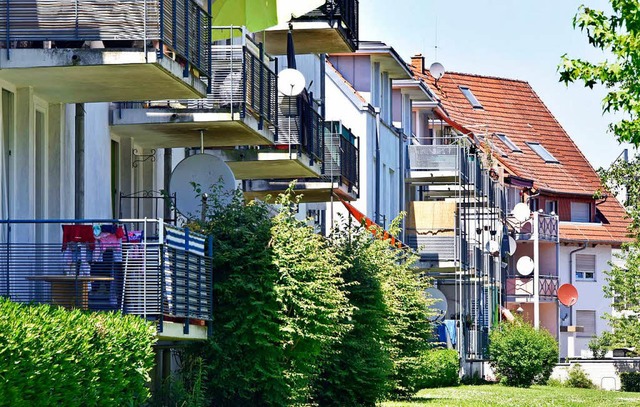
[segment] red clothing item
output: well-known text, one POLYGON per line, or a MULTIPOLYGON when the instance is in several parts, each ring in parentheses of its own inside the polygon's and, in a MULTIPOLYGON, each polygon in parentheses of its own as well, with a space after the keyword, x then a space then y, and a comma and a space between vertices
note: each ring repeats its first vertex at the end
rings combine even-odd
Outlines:
POLYGON ((89 243, 89 249, 92 250, 95 248, 95 236, 93 232, 93 227, 90 225, 62 225, 63 233, 63 240, 62 251, 66 250, 68 243, 89 243))

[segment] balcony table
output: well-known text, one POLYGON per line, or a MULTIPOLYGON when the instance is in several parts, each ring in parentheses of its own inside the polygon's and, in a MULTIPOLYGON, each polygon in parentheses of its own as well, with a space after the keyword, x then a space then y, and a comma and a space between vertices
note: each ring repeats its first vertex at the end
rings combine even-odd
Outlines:
POLYGON ((51 283, 51 299, 53 304, 62 306, 69 309, 78 308, 85 310, 88 309, 89 282, 102 281, 113 281, 114 277, 92 276, 57 275, 45 275, 41 276, 27 276, 26 279, 32 281, 39 281, 51 283), (78 302, 77 293, 81 293, 80 303, 78 302), (76 288, 76 281, 78 285, 76 288))

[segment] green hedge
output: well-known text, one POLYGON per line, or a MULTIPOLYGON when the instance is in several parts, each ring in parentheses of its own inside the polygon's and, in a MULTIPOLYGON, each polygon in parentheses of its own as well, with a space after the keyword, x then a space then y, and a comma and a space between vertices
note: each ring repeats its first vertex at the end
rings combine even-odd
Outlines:
POLYGON ((460 384, 459 371, 460 365, 459 360, 459 356, 456 350, 450 349, 433 349, 423 353, 420 359, 420 364, 417 371, 417 388, 430 388, 456 386, 460 384))
POLYGON ((69 311, 59 307, 44 305, 21 305, 0 297, 0 406, 106 406, 139 405, 149 397, 149 391, 146 385, 154 359, 152 346, 155 339, 155 329, 141 318, 108 313, 87 313, 76 310, 69 311))
POLYGON ((490 334, 489 351, 491 363, 502 382, 509 386, 528 387, 535 383, 546 383, 558 359, 558 345, 553 336, 543 328, 537 330, 527 323, 519 319, 512 323, 503 323, 496 329, 492 330, 490 334))
POLYGON ((621 390, 627 392, 640 392, 640 372, 624 372, 620 374, 621 386, 621 390))

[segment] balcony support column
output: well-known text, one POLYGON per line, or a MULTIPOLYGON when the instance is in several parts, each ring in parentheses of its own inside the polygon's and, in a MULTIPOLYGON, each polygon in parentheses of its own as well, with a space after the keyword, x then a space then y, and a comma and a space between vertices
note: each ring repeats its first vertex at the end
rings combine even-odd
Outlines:
POLYGON ((534 267, 533 286, 534 316, 534 328, 539 330, 540 324, 540 300, 539 296, 540 292, 540 270, 539 263, 540 259, 539 252, 539 214, 534 211, 533 222, 533 257, 534 267))

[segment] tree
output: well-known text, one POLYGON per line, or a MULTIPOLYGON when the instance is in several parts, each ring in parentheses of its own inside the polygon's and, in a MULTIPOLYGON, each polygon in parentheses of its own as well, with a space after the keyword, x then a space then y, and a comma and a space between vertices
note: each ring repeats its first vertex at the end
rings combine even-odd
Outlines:
POLYGON ((504 383, 509 386, 520 387, 529 387, 535 382, 546 383, 558 359, 558 345, 554 337, 545 329, 537 329, 518 318, 515 322, 504 322, 491 331, 488 351, 491 365, 504 383))
MULTIPOLYGON (((339 340, 348 327, 352 309, 349 304, 341 275, 343 267, 324 239, 303 222, 296 219, 295 202, 291 202, 288 194, 279 197, 276 216, 267 204, 253 202, 245 205, 241 192, 228 199, 214 189, 209 195, 206 213, 191 220, 189 224, 194 230, 214 237, 213 278, 214 286, 213 335, 206 343, 196 344, 186 356, 196 360, 202 358, 205 379, 203 385, 211 405, 222 406, 251 405, 272 406, 305 404, 309 396, 310 382, 319 370, 319 358, 322 350, 339 340)), ((197 195, 204 193, 199 186, 195 186, 197 195)))
POLYGON ((581 6, 573 21, 574 26, 579 28, 586 33, 590 44, 612 56, 612 61, 607 60, 597 63, 590 62, 582 59, 572 59, 565 54, 559 67, 560 81, 565 83, 580 82, 591 89, 596 83, 603 86, 609 91, 603 100, 603 112, 619 112, 625 114, 625 118, 616 123, 609 124, 610 129, 620 142, 630 142, 636 145, 640 145, 640 83, 637 79, 640 74, 640 14, 638 1, 626 0, 611 0, 612 14, 607 14, 602 11, 581 6))
MULTIPOLYGON (((348 298, 356 308, 352 321, 352 327, 340 342, 328 349, 323 358, 322 372, 314 385, 314 401, 323 406, 372 406, 389 395, 400 397, 413 395, 418 384, 418 367, 425 350, 430 348, 433 337, 433 327, 430 321, 431 312, 428 307, 431 302, 423 293, 429 282, 412 268, 416 258, 410 250, 390 247, 389 241, 374 238, 363 226, 347 223, 333 230, 331 237, 332 244, 340 259, 347 265, 343 275, 348 284, 348 298)), ((398 218, 389 230, 397 229, 398 218)))

